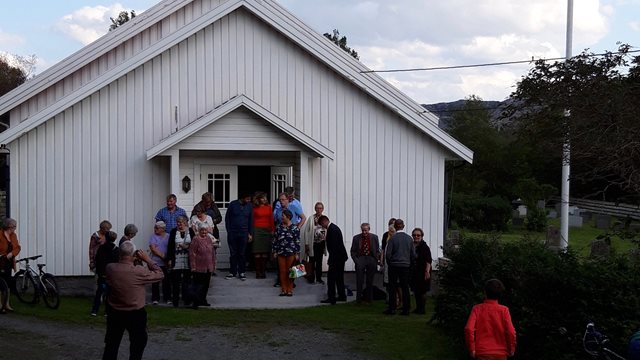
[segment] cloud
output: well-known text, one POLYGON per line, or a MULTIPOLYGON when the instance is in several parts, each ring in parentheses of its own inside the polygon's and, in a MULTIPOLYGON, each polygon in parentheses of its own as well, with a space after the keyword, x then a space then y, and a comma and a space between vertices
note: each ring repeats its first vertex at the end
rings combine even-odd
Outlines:
POLYGON ((22 36, 6 32, 5 32, 0 29, 0 46, 5 47, 3 48, 12 47, 18 45, 24 44, 25 40, 22 36))
POLYGON ((121 11, 129 10, 119 3, 105 6, 101 5, 91 7, 87 6, 81 8, 73 12, 62 17, 55 26, 57 30, 69 36, 84 45, 89 44, 108 32, 109 27, 111 23, 110 17, 116 18, 121 11))
MULTIPOLYGON (((304 0, 281 0, 282 4, 320 33, 336 28, 348 38, 348 45, 358 51, 361 61, 372 69, 416 68, 483 63, 558 57, 564 56, 567 13, 567 2, 554 0, 519 1, 507 0, 476 1, 460 0, 437 1, 409 0, 388 1, 380 0, 325 0, 321 2, 311 2, 304 0)), ((514 66, 382 74, 387 81, 420 102, 448 101, 474 94, 489 100, 503 99, 511 93, 515 84, 529 69, 528 65, 514 66)), ((573 45, 574 53, 594 45, 608 34, 614 8, 603 0, 583 0, 574 3, 574 18, 573 45)))

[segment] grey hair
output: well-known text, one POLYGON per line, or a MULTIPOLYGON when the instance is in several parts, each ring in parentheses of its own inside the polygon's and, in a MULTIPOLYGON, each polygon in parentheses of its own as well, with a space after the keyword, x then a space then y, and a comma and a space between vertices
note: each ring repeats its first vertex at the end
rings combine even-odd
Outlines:
POLYGON ((176 222, 182 222, 186 224, 188 224, 189 220, 186 216, 182 215, 180 215, 176 218, 176 222))
POLYGON ((119 253, 121 258, 122 257, 126 257, 127 256, 131 257, 135 254, 136 248, 132 241, 125 241, 119 246, 120 250, 119 253))
POLYGON ((208 231, 209 226, 205 223, 204 222, 200 222, 199 224, 198 222, 197 229, 198 231, 203 229, 207 229, 208 231))
POLYGON ((15 219, 8 217, 4 219, 2 223, 2 228, 5 229, 6 229, 13 226, 17 227, 17 222, 15 219))
POLYGON ((138 233, 138 229, 136 225, 134 224, 127 224, 124 229, 124 235, 129 237, 133 235, 134 236, 138 233))

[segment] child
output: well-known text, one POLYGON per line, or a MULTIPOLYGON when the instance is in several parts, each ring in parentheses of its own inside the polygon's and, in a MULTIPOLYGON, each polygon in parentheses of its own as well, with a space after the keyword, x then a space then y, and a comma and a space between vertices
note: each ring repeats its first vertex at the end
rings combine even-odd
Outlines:
POLYGON ((474 306, 471 312, 465 328, 465 338, 470 355, 475 359, 484 360, 506 360, 508 356, 513 356, 515 351, 516 343, 516 332, 511 320, 509 309, 505 306, 498 304, 498 299, 505 289, 503 283, 497 279, 492 279, 487 281, 485 288, 485 294, 486 298, 482 304, 478 304, 474 306))

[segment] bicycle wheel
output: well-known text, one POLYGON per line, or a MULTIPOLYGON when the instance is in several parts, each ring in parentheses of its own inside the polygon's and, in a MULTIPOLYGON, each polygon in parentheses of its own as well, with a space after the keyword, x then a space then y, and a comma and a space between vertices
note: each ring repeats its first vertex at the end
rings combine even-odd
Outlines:
POLYGON ((16 290, 16 294, 19 300, 24 303, 30 304, 34 304, 38 302, 38 294, 39 290, 33 278, 30 273, 26 273, 24 270, 20 270, 14 275, 16 290))
POLYGON ((0 311, 4 310, 8 301, 9 294, 9 288, 7 284, 4 279, 0 277, 0 311))
POLYGON ((43 299, 45 303, 49 308, 53 309, 57 309, 60 304, 59 290, 55 278, 52 274, 46 273, 40 278, 44 286, 43 293, 43 299))

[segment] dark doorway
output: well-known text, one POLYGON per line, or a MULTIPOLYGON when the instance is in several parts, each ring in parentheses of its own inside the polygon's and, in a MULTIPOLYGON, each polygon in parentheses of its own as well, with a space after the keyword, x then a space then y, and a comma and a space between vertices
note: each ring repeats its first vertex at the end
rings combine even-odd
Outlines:
POLYGON ((253 196, 254 192, 261 191, 270 194, 271 182, 270 183, 271 171, 271 166, 238 166, 238 195, 243 194, 250 194, 253 196))

